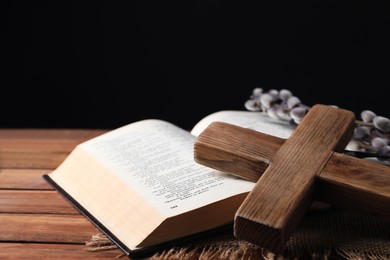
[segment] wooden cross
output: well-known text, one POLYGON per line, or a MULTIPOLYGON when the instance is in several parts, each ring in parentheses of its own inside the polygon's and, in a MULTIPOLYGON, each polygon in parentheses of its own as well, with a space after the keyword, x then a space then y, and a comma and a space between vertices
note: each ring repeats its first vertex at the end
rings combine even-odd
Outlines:
POLYGON ((274 252, 281 252, 290 236, 314 200, 321 201, 343 208, 358 210, 390 219, 390 167, 340 153, 348 143, 353 133, 355 120, 354 114, 350 111, 318 104, 312 107, 288 139, 282 139, 249 129, 236 126, 227 123, 215 122, 209 125, 198 137, 194 146, 194 158, 198 163, 257 182, 236 213, 234 221, 234 233, 236 237, 261 246, 274 252))

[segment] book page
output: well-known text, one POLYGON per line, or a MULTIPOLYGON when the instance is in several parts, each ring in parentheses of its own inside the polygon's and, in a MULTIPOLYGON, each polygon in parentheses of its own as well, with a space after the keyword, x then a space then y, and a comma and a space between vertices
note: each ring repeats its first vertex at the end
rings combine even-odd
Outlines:
POLYGON ((288 123, 290 122, 273 119, 261 112, 244 111, 228 110, 223 111, 219 111, 211 114, 205 117, 201 120, 192 128, 191 133, 192 135, 197 136, 211 123, 215 121, 219 121, 233 124, 239 126, 248 128, 253 129, 260 132, 278 137, 287 139, 291 134, 296 127, 288 123))
POLYGON ((113 173, 163 215, 170 216, 182 213, 234 195, 250 191, 255 184, 230 175, 222 173, 196 163, 193 156, 193 149, 195 138, 187 131, 165 121, 151 119, 137 122, 110 132, 81 144, 82 148, 113 173))

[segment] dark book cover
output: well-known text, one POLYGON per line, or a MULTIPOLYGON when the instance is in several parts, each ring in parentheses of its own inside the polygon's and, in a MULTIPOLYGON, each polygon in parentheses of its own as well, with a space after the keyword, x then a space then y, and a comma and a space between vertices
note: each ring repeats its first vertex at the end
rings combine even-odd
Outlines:
POLYGON ((231 230, 233 233, 233 222, 229 224, 220 227, 205 231, 197 233, 192 235, 169 241, 158 244, 151 246, 131 250, 124 244, 109 230, 97 219, 81 205, 71 196, 54 181, 50 176, 46 174, 42 177, 53 187, 73 206, 83 215, 88 219, 119 248, 129 257, 134 259, 138 258, 142 258, 149 257, 156 253, 156 252, 176 246, 184 245, 205 237, 217 235, 221 232, 231 230))

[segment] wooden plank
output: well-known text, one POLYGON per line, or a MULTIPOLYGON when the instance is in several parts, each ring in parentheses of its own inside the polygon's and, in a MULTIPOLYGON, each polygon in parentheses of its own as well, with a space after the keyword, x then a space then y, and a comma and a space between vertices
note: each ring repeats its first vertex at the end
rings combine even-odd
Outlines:
POLYGON ((26 168, 37 169, 41 168, 54 169, 65 159, 69 152, 47 151, 49 152, 33 150, 35 151, 19 151, 17 150, 11 151, 3 149, 0 149, 0 163, 1 167, 8 168, 26 168))
POLYGON ((209 125, 197 139, 194 145, 194 158, 196 162, 215 169, 232 174, 251 181, 257 182, 260 177, 269 165, 271 159, 285 141, 285 139, 280 138, 266 134, 250 129, 237 126, 223 122, 214 122, 209 125))
POLYGON ((390 167, 366 160, 356 158, 346 155, 334 153, 329 162, 319 176, 319 182, 317 194, 317 198, 323 201, 342 208, 356 210, 365 213, 369 213, 390 220, 390 167))
POLYGON ((52 169, 56 168, 74 148, 78 144, 91 138, 106 132, 108 130, 92 130, 84 129, 78 130, 74 129, 10 129, 4 130, 0 130, 0 168, 28 168, 37 169, 41 168, 52 169))
MULTIPOLYGON (((326 165, 320 173, 316 181, 319 190, 316 189, 316 199, 338 207, 352 209, 390 219, 390 167, 351 156, 333 152, 326 165)), ((286 140, 248 129, 221 122, 213 122, 199 137, 194 146, 194 157, 196 161, 202 164, 252 181, 257 182, 276 153, 286 140)))
POLYGON ((39 190, 53 190, 50 184, 47 183, 42 177, 43 175, 53 171, 48 169, 0 169, 0 189, 16 189, 39 190))
POLYGON ((0 243, 0 259, 28 259, 30 260, 35 259, 39 260, 44 259, 108 259, 114 259, 123 254, 119 249, 96 252, 90 252, 85 245, 69 244, 45 244, 23 243, 0 243))
POLYGON ((43 214, 10 214, 4 213, 0 215, 0 242, 23 242, 46 243, 74 243, 83 244, 94 235, 101 232, 97 228, 82 215, 65 215, 43 214))
POLYGON ((61 195, 54 191, 42 191, 20 190, 0 190, 0 213, 37 213, 60 214, 79 214, 79 212, 61 196, 61 195))
POLYGON ((343 150, 353 133, 355 116, 351 111, 315 104, 287 140, 281 146, 272 158, 270 164, 237 211, 235 219, 234 232, 237 237, 259 245, 276 252, 280 252, 284 247, 293 231, 309 208, 314 199, 314 194, 316 179, 332 155, 334 150, 343 150))
POLYGON ((104 129, 26 129, 21 129, 17 128, 15 129, 11 128, 9 129, 0 129, 0 143, 4 141, 11 140, 15 140, 23 142, 27 140, 32 140, 36 139, 41 140, 52 140, 56 141, 69 140, 73 140, 73 142, 78 143, 80 142, 101 134, 108 131, 104 129))

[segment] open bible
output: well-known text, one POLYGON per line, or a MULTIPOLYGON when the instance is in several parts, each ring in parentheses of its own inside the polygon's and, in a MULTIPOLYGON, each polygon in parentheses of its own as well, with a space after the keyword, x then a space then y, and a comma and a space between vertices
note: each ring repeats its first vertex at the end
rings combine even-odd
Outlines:
POLYGON ((294 127, 287 122, 281 122, 268 117, 260 112, 238 111, 219 111, 203 118, 190 130, 183 129, 171 123, 157 119, 147 119, 131 123, 91 139, 78 145, 56 170, 44 176, 64 197, 89 219, 119 247, 129 256, 147 254, 165 246, 198 236, 202 236, 214 230, 231 226, 236 211, 254 185, 254 183, 212 169, 194 162, 193 146, 197 136, 212 122, 217 121, 226 122, 253 129, 283 138, 288 138, 294 127))

